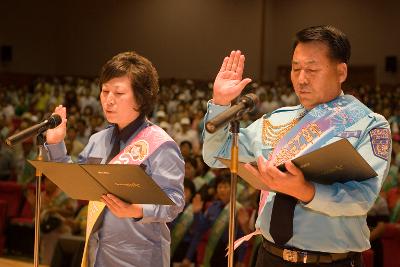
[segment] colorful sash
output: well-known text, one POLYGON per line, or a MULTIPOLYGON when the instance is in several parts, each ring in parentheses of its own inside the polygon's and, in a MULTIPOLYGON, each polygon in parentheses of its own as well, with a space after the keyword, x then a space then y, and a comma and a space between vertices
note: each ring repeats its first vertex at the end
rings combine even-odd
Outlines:
MULTIPOLYGON (((339 136, 345 129, 350 127, 363 118, 372 112, 371 110, 364 105, 357 99, 350 95, 342 95, 327 103, 321 104, 312 109, 280 140, 274 149, 272 154, 268 161, 271 161, 276 166, 301 155, 309 153, 323 146, 328 141, 336 136, 339 136)), ((267 192, 262 191, 262 196, 260 202, 260 210, 261 212, 266 202, 267 192)))
POLYGON ((171 252, 170 254, 172 258, 175 252, 175 251, 179 246, 179 245, 183 238, 186 233, 191 226, 193 221, 193 214, 192 205, 190 204, 184 211, 176 223, 174 228, 171 233, 171 252))
MULTIPOLYGON (((108 164, 129 164, 140 165, 145 160, 164 143, 168 141, 172 141, 172 138, 168 135, 160 127, 153 125, 145 128, 138 134, 133 139, 129 145, 125 148, 115 157, 108 164)), ((106 205, 102 202, 98 201, 89 201, 86 233, 86 239, 83 257, 81 266, 84 267, 88 266, 88 242, 95 224, 102 213, 106 205)))
MULTIPOLYGON (((205 255, 204 255, 202 267, 210 267, 210 261, 213 255, 215 249, 221 237, 224 232, 225 228, 227 228, 229 223, 229 203, 227 203, 221 212, 214 223, 209 233, 209 237, 205 250, 205 255)), ((236 210, 240 208, 241 208, 241 204, 238 202, 236 202, 236 210)))
MULTIPOLYGON (((321 147, 331 139, 342 134, 345 129, 350 127, 372 112, 372 111, 354 97, 350 95, 342 95, 329 102, 318 105, 308 112, 277 144, 268 160, 277 166, 296 157, 313 151, 321 147)), ((262 233, 258 228, 256 231, 240 239, 235 242, 235 250, 243 242, 248 240, 253 236, 262 233)), ((264 208, 269 193, 262 190, 260 199, 259 216, 264 208)))

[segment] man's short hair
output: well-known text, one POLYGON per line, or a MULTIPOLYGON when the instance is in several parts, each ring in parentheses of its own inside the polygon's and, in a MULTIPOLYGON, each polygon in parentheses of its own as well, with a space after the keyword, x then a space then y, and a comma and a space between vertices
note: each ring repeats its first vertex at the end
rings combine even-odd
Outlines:
POLYGON ((231 176, 229 175, 220 175, 222 176, 217 176, 215 179, 215 188, 217 188, 220 183, 232 184, 231 183, 231 176))
POLYGON ((192 180, 185 178, 184 181, 184 188, 188 188, 190 190, 192 197, 190 198, 193 198, 196 193, 196 190, 195 185, 192 180))
POLYGON ((343 32, 336 28, 330 25, 324 25, 320 26, 314 26, 306 28, 297 32, 295 38, 293 46, 293 53, 298 43, 305 43, 315 41, 323 42, 328 46, 330 53, 330 57, 335 60, 337 60, 341 63, 345 63, 348 64, 350 58, 351 52, 351 46, 349 41, 347 37, 343 32))
POLYGON ((183 145, 188 145, 191 151, 192 147, 192 143, 190 141, 186 140, 185 140, 183 141, 178 145, 181 147, 185 146, 183 145))
POLYGON ((135 52, 131 51, 132 52, 124 52, 115 56, 107 62, 105 64, 102 68, 99 79, 99 85, 101 90, 102 85, 112 79, 125 76, 129 77, 131 81, 131 85, 135 99, 139 107, 139 112, 145 115, 149 115, 153 110, 157 100, 157 96, 159 88, 158 77, 158 73, 149 60, 135 52))
POLYGON ((195 168, 193 169, 197 169, 197 162, 194 157, 188 156, 190 157, 186 157, 184 158, 185 164, 189 163, 195 168))

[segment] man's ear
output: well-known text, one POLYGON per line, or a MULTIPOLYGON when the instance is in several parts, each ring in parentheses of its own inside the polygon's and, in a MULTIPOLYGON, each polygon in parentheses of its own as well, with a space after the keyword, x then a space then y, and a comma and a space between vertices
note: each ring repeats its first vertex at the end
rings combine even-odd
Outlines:
POLYGON ((345 63, 340 63, 337 65, 337 69, 339 76, 339 82, 342 83, 346 80, 347 76, 347 64, 345 63))

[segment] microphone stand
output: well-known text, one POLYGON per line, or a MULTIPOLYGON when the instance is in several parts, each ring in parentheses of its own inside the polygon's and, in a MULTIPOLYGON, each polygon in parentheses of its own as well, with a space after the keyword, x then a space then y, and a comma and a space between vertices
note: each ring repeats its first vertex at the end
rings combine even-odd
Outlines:
MULTIPOLYGON (((35 214, 35 228, 34 251, 34 267, 38 267, 39 265, 39 255, 40 233, 40 220, 41 198, 41 182, 42 174, 43 173, 38 170, 36 170, 36 191, 35 214)), ((44 146, 45 138, 43 134, 43 132, 42 132, 37 135, 37 140, 38 154, 35 160, 44 161, 47 159, 45 152, 44 146)))
POLYGON ((245 112, 250 112, 258 102, 258 97, 254 94, 248 94, 245 96, 231 101, 231 104, 236 103, 235 105, 206 123, 205 127, 208 132, 213 133, 220 127, 229 121, 230 121, 232 139, 231 150, 231 161, 230 165, 231 177, 231 186, 229 210, 229 232, 228 255, 228 267, 233 267, 234 253, 235 227, 236 196, 238 167, 239 135, 240 123, 239 125, 239 120, 245 112))
POLYGON ((231 128, 232 137, 231 154, 231 164, 230 168, 231 174, 231 189, 230 193, 229 216, 229 232, 228 255, 228 267, 233 267, 234 261, 234 252, 235 230, 235 222, 236 200, 237 181, 238 165, 238 152, 239 150, 238 145, 239 135, 238 137, 240 127, 239 120, 242 114, 238 114, 235 119, 230 122, 231 128))

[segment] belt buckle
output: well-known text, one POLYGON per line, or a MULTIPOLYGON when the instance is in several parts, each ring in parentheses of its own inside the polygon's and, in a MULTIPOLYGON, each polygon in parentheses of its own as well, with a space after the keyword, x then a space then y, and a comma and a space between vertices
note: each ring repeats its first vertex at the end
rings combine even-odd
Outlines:
POLYGON ((284 260, 289 262, 296 263, 298 262, 298 253, 296 251, 288 250, 289 249, 284 249, 283 252, 283 258, 284 260))

